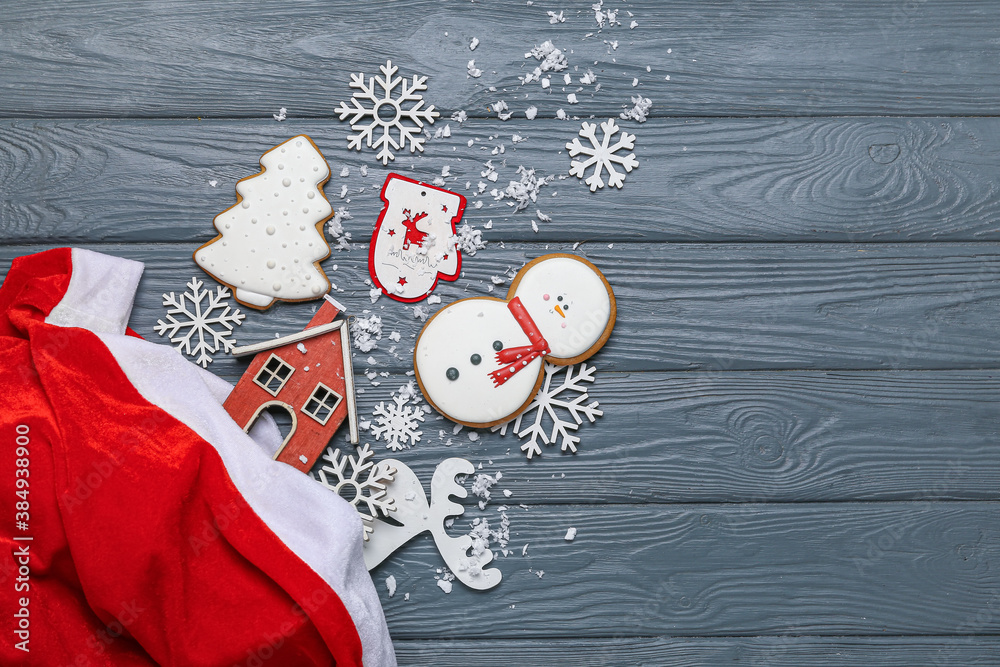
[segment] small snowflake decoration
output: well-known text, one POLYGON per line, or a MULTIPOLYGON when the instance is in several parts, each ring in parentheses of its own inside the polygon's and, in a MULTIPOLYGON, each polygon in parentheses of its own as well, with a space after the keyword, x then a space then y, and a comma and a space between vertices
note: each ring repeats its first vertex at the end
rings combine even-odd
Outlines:
POLYGON ((601 123, 603 133, 603 141, 598 141, 596 135, 597 125, 593 123, 583 122, 579 135, 590 140, 590 146, 584 146, 577 137, 565 145, 572 158, 582 154, 587 158, 583 161, 575 160, 571 162, 570 175, 583 178, 588 167, 595 166, 593 173, 585 181, 592 192, 606 185, 601 177, 603 169, 608 170, 608 185, 619 188, 624 185, 625 175, 614 168, 617 163, 628 173, 638 166, 638 162, 633 152, 623 156, 617 153, 621 150, 630 150, 634 148, 635 135, 622 131, 620 136, 614 144, 610 145, 613 136, 620 131, 613 118, 601 123))
POLYGON ((520 438, 530 436, 521 446, 528 459, 541 452, 538 439, 547 445, 553 445, 559 438, 562 451, 576 452, 580 438, 570 432, 576 430, 585 416, 592 423, 603 414, 597 401, 586 403, 589 399, 587 388, 581 383, 594 381, 595 368, 582 363, 575 366, 562 366, 546 363, 544 371, 545 375, 543 385, 529 407, 514 419, 493 427, 492 431, 498 431, 505 436, 509 426, 513 423, 513 431, 520 438), (553 424, 550 434, 541 424, 546 414, 553 424), (553 377, 564 371, 561 383, 553 387, 553 377), (522 422, 527 422, 529 413, 534 411, 533 420, 522 430, 522 422), (564 410, 568 415, 568 419, 561 419, 556 409, 564 410), (571 400, 567 398, 572 393, 576 394, 571 400))
POLYGON ((371 433, 377 439, 385 439, 387 448, 396 451, 411 446, 421 439, 422 434, 418 426, 418 422, 424 422, 424 412, 419 408, 411 408, 408 404, 408 397, 397 395, 393 397, 393 404, 387 405, 381 401, 373 413, 376 423, 371 426, 371 433))
POLYGON ((350 87, 357 89, 351 100, 353 108, 342 102, 336 111, 342 121, 351 116, 350 123, 354 134, 348 138, 349 148, 360 151, 364 141, 370 147, 379 149, 377 156, 385 165, 396 157, 391 149, 409 148, 410 152, 423 151, 424 138, 419 134, 425 123, 432 124, 439 114, 432 105, 422 109, 424 102, 421 95, 415 92, 426 90, 427 77, 414 75, 410 83, 403 77, 394 77, 399 68, 388 62, 380 68, 384 76, 370 77, 366 85, 364 73, 351 74, 350 87), (391 134, 392 130, 398 130, 399 136, 398 142, 391 134), (404 120, 409 121, 417 127, 404 126, 404 120), (370 108, 364 105, 365 101, 371 103, 370 108), (403 107, 408 103, 414 103, 407 108, 403 107), (376 84, 382 90, 376 92, 376 84), (381 136, 375 135, 381 129, 381 136))
POLYGON ((373 520, 380 513, 384 516, 396 509, 394 499, 387 497, 387 484, 392 481, 396 472, 393 467, 383 464, 376 465, 369 459, 375 454, 366 442, 362 447, 357 448, 357 457, 345 455, 339 450, 329 446, 321 458, 326 461, 316 472, 316 480, 345 499, 359 512, 364 524, 364 540, 368 541, 374 529, 373 520), (359 507, 362 503, 367 507, 367 513, 359 507), (350 475, 344 470, 349 462, 350 475))
POLYGON ((213 360, 210 353, 218 352, 220 347, 226 352, 231 352, 236 343, 231 337, 234 325, 240 325, 246 316, 237 309, 232 312, 226 299, 230 294, 229 289, 219 286, 214 293, 209 289, 202 289, 203 282, 195 277, 185 285, 190 289, 178 298, 174 292, 163 294, 163 305, 169 307, 166 320, 158 320, 154 329, 160 336, 168 335, 171 343, 175 343, 177 348, 191 357, 197 357, 196 362, 205 368, 213 360), (182 316, 179 320, 175 315, 182 316))

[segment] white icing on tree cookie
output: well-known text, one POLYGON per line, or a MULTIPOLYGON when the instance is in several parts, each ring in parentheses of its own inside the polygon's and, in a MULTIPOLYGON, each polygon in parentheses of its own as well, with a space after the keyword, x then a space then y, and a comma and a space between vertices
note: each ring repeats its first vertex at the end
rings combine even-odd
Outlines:
POLYGON ((237 182, 238 203, 215 217, 214 224, 220 235, 195 251, 194 258, 197 264, 219 282, 230 285, 237 301, 256 309, 267 309, 275 300, 298 301, 319 298, 329 290, 330 283, 317 263, 331 254, 329 246, 322 233, 322 224, 334 213, 321 188, 331 175, 328 164, 310 139, 301 134, 271 149, 260 158, 262 172, 237 182))

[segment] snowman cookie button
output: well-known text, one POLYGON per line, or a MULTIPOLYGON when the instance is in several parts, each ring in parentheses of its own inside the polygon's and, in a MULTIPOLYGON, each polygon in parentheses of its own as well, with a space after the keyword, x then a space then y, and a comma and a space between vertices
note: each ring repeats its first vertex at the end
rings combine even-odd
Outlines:
POLYGON ((516 274, 505 301, 487 296, 459 300, 438 311, 424 326, 413 353, 417 380, 427 401, 447 418, 471 427, 491 427, 513 418, 528 407, 543 382, 543 361, 559 365, 577 364, 595 354, 609 338, 616 319, 616 302, 612 289, 601 272, 588 260, 569 254, 549 254, 533 260, 516 274))

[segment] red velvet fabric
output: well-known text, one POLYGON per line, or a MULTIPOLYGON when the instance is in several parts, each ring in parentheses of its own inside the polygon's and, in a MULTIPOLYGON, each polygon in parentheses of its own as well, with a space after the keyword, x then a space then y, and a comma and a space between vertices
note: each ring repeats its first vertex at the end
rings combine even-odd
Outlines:
POLYGON ((87 330, 46 325, 44 318, 63 296, 72 269, 70 250, 61 249, 16 260, 0 291, 0 452, 0 544, 0 588, 4 589, 0 664, 67 665, 361 665, 361 642, 347 610, 331 588, 266 527, 235 488, 216 450, 186 426, 146 400, 135 390, 100 339, 87 330), (14 521, 18 470, 28 469, 28 530, 21 530, 14 521), (17 610, 22 597, 28 600, 30 638, 27 653, 16 648, 17 610), (19 570, 15 553, 26 545, 30 554, 29 589, 15 591, 19 570), (18 431, 27 436, 29 457, 16 456, 18 431), (13 536, 32 537, 31 541, 14 541, 13 536))

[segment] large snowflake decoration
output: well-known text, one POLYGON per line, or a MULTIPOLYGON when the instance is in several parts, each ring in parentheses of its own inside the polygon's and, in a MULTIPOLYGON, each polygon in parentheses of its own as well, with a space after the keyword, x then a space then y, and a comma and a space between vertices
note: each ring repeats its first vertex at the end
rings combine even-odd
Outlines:
POLYGON ((371 426, 371 433, 377 439, 385 439, 387 448, 396 451, 411 446, 421 439, 421 432, 418 426, 418 422, 424 422, 424 413, 420 408, 410 407, 406 396, 397 395, 393 397, 393 404, 386 406, 385 402, 380 402, 373 412, 376 423, 371 426))
POLYGON ((387 484, 392 481, 396 472, 394 468, 385 464, 376 465, 370 460, 374 453, 366 442, 362 447, 357 448, 357 457, 345 455, 339 450, 329 446, 321 458, 326 461, 316 472, 317 480, 349 502, 360 513, 364 526, 364 540, 368 541, 374 529, 373 521, 380 512, 383 517, 396 509, 394 499, 387 497, 387 484), (350 463, 350 474, 344 470, 350 463), (360 508, 363 503, 368 513, 360 508))
POLYGON ((226 299, 230 294, 228 288, 219 286, 214 293, 209 289, 202 289, 203 281, 193 277, 186 285, 190 290, 177 297, 174 292, 163 294, 163 305, 168 307, 166 321, 158 320, 154 330, 161 336, 168 335, 171 343, 175 343, 177 348, 191 357, 197 357, 196 362, 206 368, 212 361, 211 353, 219 352, 220 347, 226 352, 230 352, 236 344, 231 337, 234 325, 240 325, 246 316, 237 309, 232 311, 226 299), (183 317, 178 319, 175 315, 183 317))
POLYGON ((620 131, 613 118, 600 124, 604 134, 601 142, 596 137, 597 124, 593 123, 583 122, 579 135, 590 140, 590 146, 584 146, 577 137, 565 145, 571 157, 582 155, 586 157, 584 161, 575 160, 571 162, 570 175, 583 178, 588 167, 595 166, 593 173, 585 181, 592 192, 605 185, 601 176, 604 169, 608 170, 608 185, 619 188, 624 185, 625 174, 615 169, 616 164, 621 165, 628 174, 639 165, 634 153, 619 155, 619 150, 630 150, 634 148, 635 135, 622 131, 620 136, 614 144, 610 143, 615 134, 620 131))
POLYGON ((513 423, 513 432, 520 438, 530 436, 521 446, 528 459, 542 452, 537 439, 548 445, 553 445, 559 438, 562 451, 576 452, 580 438, 574 434, 585 416, 592 424, 602 414, 597 401, 587 403, 589 396, 584 382, 593 383, 595 368, 582 363, 575 366, 562 366, 546 363, 544 370, 545 375, 543 385, 527 409, 514 419, 492 427, 492 431, 498 431, 505 436, 509 426, 513 423), (551 432, 541 425, 546 414, 552 422, 551 432), (564 372, 561 383, 553 387, 553 379, 559 372, 564 372), (561 409, 568 413, 568 419, 562 419, 556 409, 561 409), (522 422, 527 423, 529 413, 535 412, 530 423, 522 430, 522 422), (577 394, 571 399, 565 398, 573 393, 577 394))
POLYGON ((375 76, 369 78, 366 85, 364 73, 351 74, 350 87, 358 90, 352 94, 353 109, 342 101, 337 110, 342 121, 351 116, 350 121, 354 134, 348 137, 349 148, 360 151, 364 141, 370 147, 379 149, 377 156, 385 166, 389 160, 396 158, 392 150, 409 146, 410 152, 423 151, 424 138, 419 134, 425 123, 432 124, 439 114, 432 105, 422 109, 424 102, 421 95, 415 92, 426 90, 427 77, 414 75, 410 83, 403 77, 394 77, 398 69, 388 59, 386 64, 380 67, 384 77, 375 76), (398 142, 390 133, 398 129, 398 142), (396 87, 401 86, 397 96, 393 97, 396 87), (415 127, 403 124, 405 120, 410 121, 415 127), (364 106, 364 102, 371 102, 371 107, 364 106), (408 103, 414 103, 407 108, 403 107, 408 103), (377 93, 376 86, 382 89, 377 93), (380 130, 382 136, 376 136, 380 130))

